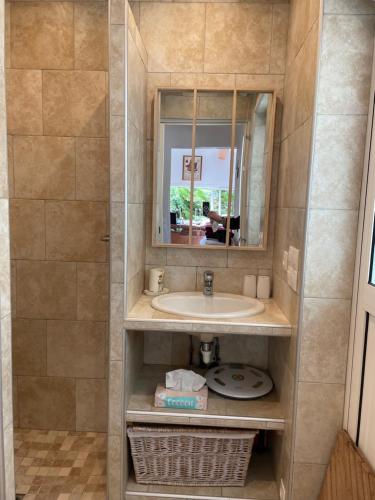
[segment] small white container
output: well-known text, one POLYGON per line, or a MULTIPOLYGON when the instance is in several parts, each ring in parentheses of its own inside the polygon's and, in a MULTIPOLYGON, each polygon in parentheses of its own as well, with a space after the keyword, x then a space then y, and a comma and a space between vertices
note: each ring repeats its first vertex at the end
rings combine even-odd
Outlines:
POLYGON ((162 292, 164 287, 164 278, 165 270, 162 268, 154 268, 149 270, 149 291, 153 293, 162 292))
POLYGON ((271 280, 270 276, 258 276, 257 289, 257 298, 260 299, 269 299, 271 295, 271 280))
POLYGON ((243 286, 243 295, 248 297, 255 298, 256 298, 257 294, 257 279, 255 275, 246 275, 245 277, 244 275, 243 286))

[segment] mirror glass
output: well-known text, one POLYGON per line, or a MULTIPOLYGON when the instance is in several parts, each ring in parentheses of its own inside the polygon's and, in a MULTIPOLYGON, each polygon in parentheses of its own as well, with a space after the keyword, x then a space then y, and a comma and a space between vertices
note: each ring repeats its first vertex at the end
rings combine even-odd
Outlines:
POLYGON ((157 169, 153 172, 156 178, 154 184, 154 200, 155 240, 159 243, 164 244, 189 245, 189 230, 191 214, 190 205, 191 182, 190 177, 190 167, 192 152, 192 139, 194 104, 194 91, 165 91, 159 94, 160 106, 157 147, 155 152, 157 169))
POLYGON ((234 228, 231 223, 231 244, 238 246, 262 246, 265 228, 267 191, 267 168, 268 164, 267 145, 267 119, 272 99, 272 94, 263 93, 239 92, 237 97, 236 118, 237 133, 236 138, 236 143, 239 153, 236 159, 233 180, 233 213, 236 223, 234 228))
POLYGON ((231 158, 232 122, 233 92, 212 92, 198 91, 197 96, 197 108, 195 146, 195 160, 197 167, 197 171, 194 181, 193 228, 194 238, 192 244, 203 246, 207 245, 226 246, 226 229, 222 219, 228 214, 228 200, 231 158))
POLYGON ((158 245, 186 245, 198 247, 207 246, 241 248, 264 248, 268 222, 271 156, 268 151, 273 103, 273 93, 193 90, 159 90, 156 96, 155 119, 153 244, 158 245))

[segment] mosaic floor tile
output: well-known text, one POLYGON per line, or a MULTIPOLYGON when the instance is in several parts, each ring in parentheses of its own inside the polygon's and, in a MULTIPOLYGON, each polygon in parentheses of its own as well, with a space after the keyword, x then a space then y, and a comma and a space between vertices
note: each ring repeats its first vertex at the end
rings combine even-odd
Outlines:
POLYGON ((16 493, 22 496, 22 500, 106 500, 106 434, 90 432, 48 431, 15 429, 14 435, 16 482, 16 493))

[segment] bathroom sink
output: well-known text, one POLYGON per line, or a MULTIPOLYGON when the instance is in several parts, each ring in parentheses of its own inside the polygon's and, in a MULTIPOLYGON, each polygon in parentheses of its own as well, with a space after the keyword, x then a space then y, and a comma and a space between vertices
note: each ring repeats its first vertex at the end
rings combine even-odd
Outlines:
POLYGON ((253 316, 264 311, 264 306, 259 300, 240 295, 221 293, 215 293, 211 296, 207 296, 200 292, 177 292, 158 296, 153 299, 151 306, 155 309, 163 312, 191 317, 206 318, 235 318, 253 316))

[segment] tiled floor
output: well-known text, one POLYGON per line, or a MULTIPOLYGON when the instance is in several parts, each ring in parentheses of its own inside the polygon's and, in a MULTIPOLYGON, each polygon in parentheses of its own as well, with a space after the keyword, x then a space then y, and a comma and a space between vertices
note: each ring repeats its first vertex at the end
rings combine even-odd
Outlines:
POLYGON ((16 429, 14 436, 16 477, 16 494, 25 495, 22 500, 106 500, 106 434, 88 432, 24 430, 16 429))

